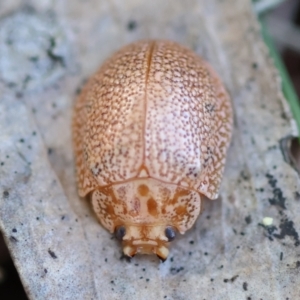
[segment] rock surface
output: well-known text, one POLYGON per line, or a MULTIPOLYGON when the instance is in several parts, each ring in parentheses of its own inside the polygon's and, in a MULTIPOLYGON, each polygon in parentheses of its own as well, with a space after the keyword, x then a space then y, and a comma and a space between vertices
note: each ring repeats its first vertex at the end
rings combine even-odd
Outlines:
POLYGON ((28 295, 32 299, 280 299, 298 299, 300 260, 300 187, 298 174, 284 159, 282 148, 284 139, 297 133, 287 103, 280 90, 280 81, 260 35, 258 26, 249 0, 217 0, 159 1, 128 0, 102 1, 96 0, 30 1, 31 6, 22 6, 21 1, 1 1, 0 41, 0 225, 28 295), (193 49, 211 63, 223 79, 232 97, 235 114, 235 128, 219 200, 205 202, 206 209, 193 229, 173 243, 169 259, 161 264, 156 257, 139 256, 129 261, 122 258, 120 245, 100 226, 86 201, 78 198, 75 185, 70 123, 73 104, 82 82, 95 71, 109 54, 125 44, 141 38, 165 38, 175 40, 193 49), (273 218, 272 226, 262 225, 265 217, 273 218))

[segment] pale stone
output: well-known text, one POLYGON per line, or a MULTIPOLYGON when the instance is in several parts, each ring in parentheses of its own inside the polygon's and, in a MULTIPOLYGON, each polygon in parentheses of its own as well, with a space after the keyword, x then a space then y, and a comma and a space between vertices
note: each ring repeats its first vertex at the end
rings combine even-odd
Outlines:
MULTIPOLYGON (((252 9, 250 0, 199 0, 177 1, 146 0, 86 1, 77 0, 47 1, 33 0, 31 15, 38 19, 47 11, 53 16, 57 32, 64 33, 60 38, 55 32, 53 40, 62 42, 59 52, 50 52, 50 58, 55 60, 55 53, 67 58, 65 66, 56 65, 50 80, 34 77, 36 81, 27 89, 0 80, 0 225, 26 291, 30 299, 245 299, 299 299, 300 276, 296 268, 299 257, 300 208, 298 195, 300 190, 299 175, 284 159, 281 148, 281 139, 297 134, 287 103, 280 90, 280 80, 261 38, 258 23, 252 9), (75 182, 71 137, 71 117, 76 91, 84 80, 93 73, 111 52, 132 41, 145 38, 173 39, 193 49, 211 63, 223 80, 233 100, 235 126, 219 200, 206 202, 205 208, 194 228, 172 243, 168 260, 161 264, 155 256, 136 256, 129 262, 121 258, 121 244, 99 225, 87 201, 79 199, 75 182), (271 215, 277 222, 272 230, 259 225, 264 217, 271 215)), ((22 12, 23 1, 2 1, 0 14, 2 21, 22 12)), ((20 72, 24 73, 24 65, 20 64, 20 72)), ((25 48, 12 49, 22 52, 25 48)), ((20 26, 14 30, 23 30, 20 26)), ((19 78, 15 72, 13 78, 19 78)))

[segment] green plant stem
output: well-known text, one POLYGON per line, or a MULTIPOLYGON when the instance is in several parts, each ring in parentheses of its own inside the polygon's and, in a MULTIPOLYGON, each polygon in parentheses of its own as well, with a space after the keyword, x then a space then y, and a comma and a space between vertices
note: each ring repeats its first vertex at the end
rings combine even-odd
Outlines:
POLYGON ((263 16, 260 17, 262 34, 265 41, 269 49, 271 57, 272 57, 277 68, 280 74, 282 82, 282 89, 283 93, 289 104, 293 115, 296 121, 298 130, 298 140, 300 144, 299 131, 300 133, 300 104, 299 99, 296 93, 292 83, 289 75, 276 49, 272 40, 267 31, 263 16))

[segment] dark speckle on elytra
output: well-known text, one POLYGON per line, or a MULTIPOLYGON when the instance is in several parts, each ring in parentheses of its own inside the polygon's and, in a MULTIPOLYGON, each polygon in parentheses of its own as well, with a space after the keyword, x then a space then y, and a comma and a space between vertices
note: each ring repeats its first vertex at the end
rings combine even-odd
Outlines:
POLYGON ((273 198, 269 198, 269 201, 271 205, 276 205, 283 209, 286 209, 285 203, 286 199, 283 195, 282 191, 281 189, 277 187, 277 179, 274 178, 274 176, 268 173, 266 175, 267 179, 268 177, 268 182, 269 184, 272 188, 273 194, 273 198))
POLYGON ((54 251, 52 251, 49 247, 48 252, 53 259, 57 259, 57 257, 54 251))
POLYGON ((9 196, 9 192, 8 191, 4 191, 3 193, 3 197, 6 198, 10 197, 9 196))
POLYGON ((243 282, 243 287, 244 291, 247 291, 248 289, 248 283, 247 282, 243 282))
POLYGON ((14 228, 13 227, 12 232, 16 233, 18 231, 16 230, 18 229, 14 228))

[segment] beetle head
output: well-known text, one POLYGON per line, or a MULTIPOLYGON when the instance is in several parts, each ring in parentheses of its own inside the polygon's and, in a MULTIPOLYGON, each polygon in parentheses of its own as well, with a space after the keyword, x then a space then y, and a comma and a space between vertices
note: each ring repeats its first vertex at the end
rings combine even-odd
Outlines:
POLYGON ((167 258, 169 252, 168 247, 170 243, 175 237, 177 231, 183 234, 193 225, 200 212, 201 204, 201 199, 199 194, 195 191, 172 184, 167 184, 151 178, 138 179, 105 187, 94 191, 92 195, 92 201, 94 209, 102 225, 112 233, 114 233, 118 240, 122 241, 124 254, 131 257, 138 253, 155 254, 163 260, 167 258))
POLYGON ((169 226, 161 225, 130 225, 126 226, 118 226, 115 230, 115 235, 118 240, 122 241, 123 247, 123 251, 126 256, 131 257, 138 253, 145 254, 156 254, 162 261, 166 260, 169 253, 168 247, 169 243, 174 239, 176 235, 176 231, 173 227, 169 226))

